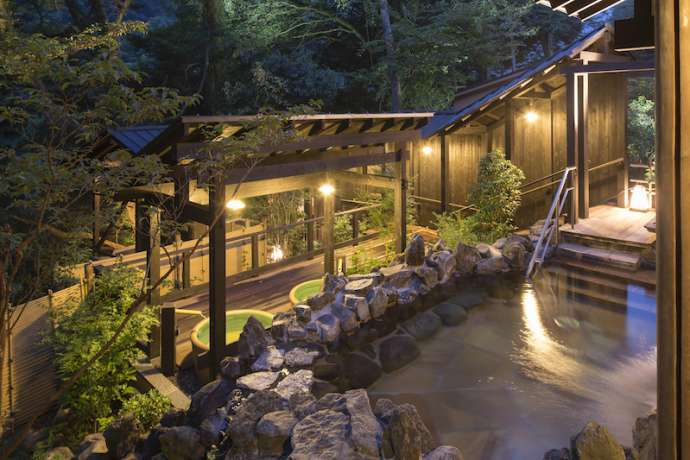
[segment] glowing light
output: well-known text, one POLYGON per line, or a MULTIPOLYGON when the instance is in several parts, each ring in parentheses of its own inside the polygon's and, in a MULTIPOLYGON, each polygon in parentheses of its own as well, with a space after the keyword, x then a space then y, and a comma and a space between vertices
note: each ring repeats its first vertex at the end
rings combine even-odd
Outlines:
POLYGON ((432 147, 428 145, 424 145, 422 148, 422 153, 425 155, 430 155, 433 151, 432 147))
POLYGON ((325 196, 329 196, 333 194, 335 190, 334 186, 330 184, 324 184, 319 187, 319 192, 325 196))
POLYGON ((525 113, 525 118, 527 122, 532 123, 536 122, 539 118, 539 115, 533 110, 529 110, 529 111, 525 113))
POLYGON ((631 193, 630 208, 634 210, 648 211, 651 207, 649 194, 645 187, 637 183, 632 189, 631 193))
POLYGON ((245 208, 246 206, 244 202, 240 200, 236 199, 231 199, 233 200, 229 200, 226 204, 226 207, 231 210, 240 210, 245 208))
POLYGON ((274 263, 274 262, 278 262, 284 259, 285 256, 283 251, 280 245, 273 245, 271 251, 269 255, 269 262, 274 263))

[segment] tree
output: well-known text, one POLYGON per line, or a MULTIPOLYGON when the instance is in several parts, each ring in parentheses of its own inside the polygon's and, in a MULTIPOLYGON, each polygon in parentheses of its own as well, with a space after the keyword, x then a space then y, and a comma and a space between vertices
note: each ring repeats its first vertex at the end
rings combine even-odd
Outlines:
MULTIPOLYGON (((27 301, 44 294, 47 288, 57 288, 69 274, 65 268, 89 258, 90 250, 84 239, 93 224, 93 215, 88 204, 92 193, 100 193, 105 202, 111 201, 114 191, 130 186, 155 184, 162 181, 167 172, 157 157, 133 157, 121 149, 101 158, 92 155, 95 147, 109 127, 161 120, 176 114, 196 99, 179 96, 175 90, 140 86, 140 76, 126 65, 118 52, 121 39, 127 34, 145 32, 145 27, 140 22, 90 27, 69 38, 54 38, 10 32, 0 36, 0 117, 3 121, 0 151, 0 208, 0 362, 5 352, 6 339, 27 301)), ((116 217, 115 213, 106 213, 99 218, 105 224, 116 217)))

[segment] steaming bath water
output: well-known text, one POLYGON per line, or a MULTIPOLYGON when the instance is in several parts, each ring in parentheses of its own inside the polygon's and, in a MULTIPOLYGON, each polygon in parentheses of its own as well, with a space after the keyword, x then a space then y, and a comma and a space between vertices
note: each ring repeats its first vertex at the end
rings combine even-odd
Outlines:
POLYGON ((509 301, 489 300, 471 310, 468 320, 458 327, 442 329, 435 337, 421 344, 422 355, 407 367, 384 377, 370 389, 373 399, 384 397, 395 401, 414 403, 440 443, 459 447, 467 460, 540 460, 548 449, 568 446, 570 437, 592 419, 606 425, 623 445, 631 445, 631 431, 636 418, 656 408, 656 323, 654 294, 634 285, 628 286, 627 299, 630 304, 643 305, 642 309, 604 306, 575 297, 550 277, 537 283, 538 288, 525 284, 519 287, 515 296, 509 301))

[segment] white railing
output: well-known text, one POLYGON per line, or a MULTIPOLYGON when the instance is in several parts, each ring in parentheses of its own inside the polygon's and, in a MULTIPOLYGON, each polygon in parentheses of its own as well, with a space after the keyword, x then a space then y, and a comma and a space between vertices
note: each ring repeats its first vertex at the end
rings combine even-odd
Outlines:
POLYGON ((542 264, 548 255, 552 240, 557 233, 560 223, 560 217, 568 197, 574 188, 573 186, 567 187, 571 174, 578 168, 574 167, 568 167, 564 170, 550 208, 531 257, 526 273, 527 279, 531 278, 537 266, 542 264))

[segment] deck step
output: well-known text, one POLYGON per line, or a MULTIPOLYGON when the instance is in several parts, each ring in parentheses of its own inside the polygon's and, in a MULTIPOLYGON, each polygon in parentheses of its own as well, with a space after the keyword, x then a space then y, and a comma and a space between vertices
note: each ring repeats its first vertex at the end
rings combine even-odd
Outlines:
POLYGON ((559 234, 561 243, 566 243, 577 244, 602 249, 634 253, 639 253, 649 247, 649 245, 607 237, 586 235, 571 230, 566 226, 562 226, 559 234))
POLYGON ((587 246, 579 244, 569 243, 559 243, 557 253, 564 256, 573 258, 577 260, 583 260, 602 264, 631 271, 635 271, 639 269, 640 265, 640 255, 628 252, 587 246))
POLYGON ((598 286, 602 288, 607 289, 612 292, 622 293, 627 292, 629 280, 616 277, 602 276, 598 274, 582 270, 573 270, 557 264, 550 264, 544 269, 557 275, 567 276, 576 282, 590 286, 598 286))
POLYGON ((654 307, 645 302, 631 298, 627 296, 623 296, 602 292, 596 289, 592 289, 576 286, 569 286, 568 291, 579 296, 588 298, 598 303, 619 308, 630 309, 652 314, 656 314, 654 307))

